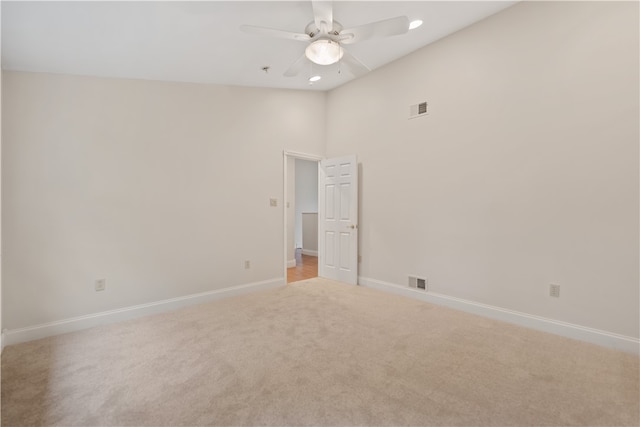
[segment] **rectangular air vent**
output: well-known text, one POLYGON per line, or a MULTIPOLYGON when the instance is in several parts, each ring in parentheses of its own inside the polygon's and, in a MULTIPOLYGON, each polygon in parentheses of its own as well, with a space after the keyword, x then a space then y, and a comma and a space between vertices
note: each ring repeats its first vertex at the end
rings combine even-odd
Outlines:
POLYGON ((426 292, 426 284, 427 282, 425 278, 421 278, 416 276, 408 276, 408 286, 411 288, 425 290, 426 292))
POLYGON ((427 102, 421 102, 423 103, 415 104, 410 106, 409 116, 409 120, 410 119, 426 115, 428 115, 427 102))

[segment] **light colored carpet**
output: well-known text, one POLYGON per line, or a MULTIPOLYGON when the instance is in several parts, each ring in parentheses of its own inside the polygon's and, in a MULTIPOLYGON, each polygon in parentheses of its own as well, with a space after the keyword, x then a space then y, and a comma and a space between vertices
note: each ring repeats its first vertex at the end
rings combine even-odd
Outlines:
POLYGON ((2 358, 2 425, 400 425, 599 426, 639 425, 639 357, 380 292, 319 279, 312 279, 272 290, 210 303, 163 314, 7 347, 2 358))

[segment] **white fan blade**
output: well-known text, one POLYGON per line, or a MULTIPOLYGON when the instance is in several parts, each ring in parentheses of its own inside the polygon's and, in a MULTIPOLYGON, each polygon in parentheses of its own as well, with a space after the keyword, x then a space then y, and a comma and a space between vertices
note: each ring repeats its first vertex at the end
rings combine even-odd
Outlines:
POLYGON ((297 60, 285 71, 284 76, 287 77, 293 77, 297 75, 301 72, 305 65, 307 65, 308 61, 305 55, 303 55, 297 60))
POLYGON ((314 15, 314 20, 315 24, 322 34, 325 34, 333 30, 333 9, 331 1, 321 0, 312 0, 312 3, 314 15))
POLYGON ((347 51, 343 49, 343 56, 340 62, 340 65, 344 65, 353 75, 357 77, 367 73, 371 70, 351 54, 347 51))
POLYGON ((306 41, 310 40, 310 36, 308 34, 300 33, 295 33, 282 30, 274 29, 270 28, 247 25, 242 25, 240 28, 243 32, 257 35, 273 37, 295 40, 302 41, 306 41))
POLYGON ((343 30, 339 32, 340 43, 345 44, 350 44, 378 37, 387 37, 407 33, 409 29, 409 19, 405 16, 398 17, 367 24, 343 30))

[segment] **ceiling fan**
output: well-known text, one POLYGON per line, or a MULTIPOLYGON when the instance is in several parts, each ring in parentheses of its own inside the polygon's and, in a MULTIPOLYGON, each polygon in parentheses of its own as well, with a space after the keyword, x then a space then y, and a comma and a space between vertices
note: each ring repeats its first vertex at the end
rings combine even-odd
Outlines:
POLYGON ((304 33, 297 33, 264 27, 248 25, 243 25, 239 28, 247 33, 265 36, 289 39, 308 43, 304 54, 285 71, 284 76, 290 77, 298 75, 309 61, 319 65, 329 65, 339 62, 357 77, 371 70, 346 50, 342 46, 379 37, 385 37, 403 34, 409 31, 409 19, 405 16, 401 16, 345 29, 341 24, 333 19, 333 7, 331 1, 312 0, 314 20, 305 27, 304 33))

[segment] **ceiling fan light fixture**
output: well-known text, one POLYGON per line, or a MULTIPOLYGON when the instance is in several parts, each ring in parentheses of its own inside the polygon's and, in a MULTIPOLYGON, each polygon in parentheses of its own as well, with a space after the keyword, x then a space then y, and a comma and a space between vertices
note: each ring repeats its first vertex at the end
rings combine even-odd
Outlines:
POLYGON ((333 41, 328 39, 320 39, 308 45, 305 51, 306 57, 313 62, 320 65, 330 65, 340 61, 343 55, 343 50, 339 43, 333 41))

